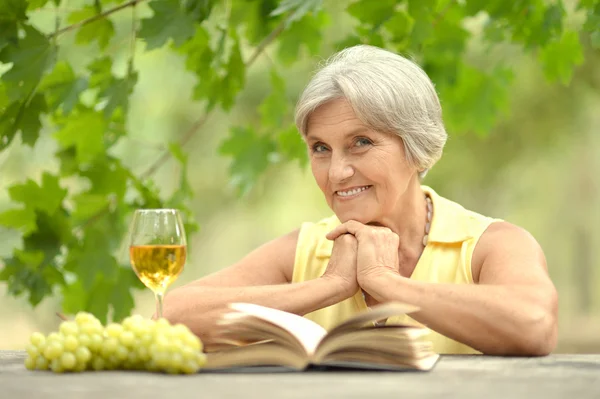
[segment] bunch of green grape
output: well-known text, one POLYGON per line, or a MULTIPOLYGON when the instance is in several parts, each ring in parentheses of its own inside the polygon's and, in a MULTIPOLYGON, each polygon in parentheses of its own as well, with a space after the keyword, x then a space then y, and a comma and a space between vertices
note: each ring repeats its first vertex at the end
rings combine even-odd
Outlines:
POLYGON ((89 313, 79 312, 73 321, 64 321, 60 324, 59 331, 50 333, 47 337, 38 332, 31 334, 30 343, 26 348, 28 355, 25 361, 26 368, 32 370, 51 370, 58 373, 65 372, 79 372, 87 370, 143 370, 165 372, 175 374, 184 373, 189 374, 196 373, 205 363, 205 355, 202 351, 202 342, 184 324, 171 325, 166 319, 150 320, 137 315, 126 318, 122 323, 111 323, 104 327, 99 320, 89 313))

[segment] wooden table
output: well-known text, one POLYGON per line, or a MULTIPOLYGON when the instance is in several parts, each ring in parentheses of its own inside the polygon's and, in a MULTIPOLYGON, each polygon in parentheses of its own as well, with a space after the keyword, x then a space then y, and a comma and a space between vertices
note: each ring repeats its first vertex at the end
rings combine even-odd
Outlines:
POLYGON ((478 356, 444 356, 432 371, 426 373, 414 372, 316 372, 294 373, 201 373, 191 376, 175 376, 136 372, 90 372, 75 374, 59 374, 26 370, 23 365, 26 354, 21 351, 0 351, 0 399, 35 398, 53 399, 86 398, 125 398, 129 399, 148 398, 182 399, 229 398, 342 398, 385 399, 431 398, 490 399, 498 398, 515 399, 523 398, 564 399, 600 399, 600 355, 556 355, 540 358, 509 358, 478 356))

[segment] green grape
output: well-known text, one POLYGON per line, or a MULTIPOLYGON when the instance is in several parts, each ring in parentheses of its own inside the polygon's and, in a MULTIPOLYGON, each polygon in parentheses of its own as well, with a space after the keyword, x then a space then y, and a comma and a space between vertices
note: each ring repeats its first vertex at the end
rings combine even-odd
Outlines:
POLYGON ((110 355, 110 354, 115 353, 119 345, 119 341, 115 338, 114 337, 110 337, 104 341, 102 349, 106 351, 106 353, 110 355))
POLYGON ((64 348, 68 351, 74 352, 78 347, 79 343, 76 337, 72 335, 67 335, 64 341, 64 348))
POLYGON ((79 328, 77 324, 73 321, 65 321, 60 324, 59 330, 60 332, 61 333, 66 336, 73 335, 77 335, 79 332, 79 328))
POLYGON ((36 364, 37 358, 34 356, 28 356, 25 360, 25 367, 29 370, 33 370, 36 368, 36 364))
POLYGON ((39 346, 44 344, 46 340, 45 336, 42 334, 38 332, 34 332, 30 337, 30 343, 35 346, 39 347, 39 346))
POLYGON ((170 356, 169 363, 171 367, 179 368, 182 364, 184 359, 181 353, 175 352, 171 352, 170 356))
POLYGON ((134 333, 130 331, 124 331, 119 337, 120 342, 124 345, 128 347, 130 347, 134 345, 136 338, 134 333))
POLYGON ((119 361, 123 361, 126 359, 127 359, 129 352, 126 347, 122 345, 118 345, 115 351, 115 354, 119 361))
POLYGON ((103 330, 102 324, 98 323, 99 324, 93 323, 87 323, 85 324, 81 324, 80 327, 81 332, 82 332, 89 335, 96 334, 102 334, 103 330))
POLYGON ((92 361, 92 368, 97 371, 103 370, 106 368, 106 364, 105 360, 101 357, 94 357, 92 361))
POLYGON ((70 370, 74 369, 77 363, 77 360, 74 354, 70 352, 65 352, 61 355, 60 360, 61 366, 66 370, 70 370))
POLYGON ((40 353, 40 351, 38 347, 32 344, 30 344, 26 346, 26 351, 30 357, 31 356, 33 358, 37 357, 40 353))
POLYGON ((36 360, 36 369, 41 370, 47 370, 49 367, 49 361, 43 356, 39 356, 36 360))
POLYGON ((99 334, 93 334, 91 337, 91 341, 90 346, 89 346, 91 350, 99 352, 102 348, 103 342, 104 341, 101 335, 99 334))
POLYGON ((188 374, 192 374, 197 372, 199 368, 199 367, 198 363, 194 360, 189 359, 184 361, 180 368, 184 373, 188 374))
POLYGON ((76 349, 75 354, 76 357, 78 362, 84 364, 88 362, 91 358, 92 357, 91 352, 88 348, 84 346, 81 346, 76 349))
POLYGON ((83 347, 90 348, 92 341, 89 335, 82 333, 83 334, 79 334, 77 338, 79 342, 79 344, 83 347))
POLYGON ((58 341, 55 341, 48 344, 43 353, 45 357, 49 360, 53 360, 59 357, 62 353, 64 349, 64 348, 62 343, 58 341))
POLYGON ((53 372, 60 373, 64 372, 64 369, 61 363, 60 359, 56 358, 52 360, 50 364, 50 367, 53 372))
POLYGON ((62 337, 57 332, 53 332, 51 333, 50 333, 46 341, 47 341, 47 343, 58 341, 62 341, 62 337))
POLYGON ((123 327, 121 325, 114 323, 110 323, 105 329, 105 331, 108 337, 112 337, 117 338, 121 335, 123 331, 123 327))
POLYGON ((85 363, 77 363, 73 370, 75 372, 82 372, 86 370, 87 364, 85 363))
POLYGON ((89 323, 98 322, 99 322, 92 314, 84 312, 80 312, 76 314, 75 318, 75 322, 80 325, 84 325, 89 323))

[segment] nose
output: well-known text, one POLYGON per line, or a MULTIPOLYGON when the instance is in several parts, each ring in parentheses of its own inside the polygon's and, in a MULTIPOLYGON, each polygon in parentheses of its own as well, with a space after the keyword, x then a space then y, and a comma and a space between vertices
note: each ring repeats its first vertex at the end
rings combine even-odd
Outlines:
POLYGON ((350 178, 354 175, 354 169, 352 166, 344 156, 337 156, 333 155, 331 158, 331 161, 329 169, 329 180, 333 183, 340 183, 345 181, 350 178))

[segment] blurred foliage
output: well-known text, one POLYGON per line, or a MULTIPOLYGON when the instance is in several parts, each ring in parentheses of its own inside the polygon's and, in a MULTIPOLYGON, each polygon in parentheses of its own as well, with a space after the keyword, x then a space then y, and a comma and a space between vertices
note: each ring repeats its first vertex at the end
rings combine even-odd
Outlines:
POLYGON ((436 85, 444 106, 448 130, 454 133, 485 136, 507 114, 515 64, 510 58, 495 56, 496 49, 510 46, 516 56, 534 54, 549 81, 568 85, 575 66, 584 62, 583 42, 600 49, 600 0, 584 0, 566 5, 561 1, 530 0, 502 1, 466 0, 365 0, 332 2, 320 0, 115 0, 69 1, 67 16, 63 11, 67 0, 6 0, 0 3, 0 154, 15 145, 32 147, 46 134, 55 144, 54 158, 59 170, 45 170, 40 179, 13 183, 8 189, 14 207, 0 214, 0 225, 20 232, 22 241, 3 262, 0 279, 7 282, 10 295, 26 295, 33 306, 49 295, 59 296, 65 313, 87 310, 104 320, 111 311, 114 319, 124 318, 133 306, 132 289, 142 287, 118 254, 126 243, 129 218, 135 208, 174 207, 183 210, 188 235, 198 230, 189 206, 194 193, 188 181, 186 144, 203 127, 212 112, 230 112, 247 85, 248 70, 270 45, 276 48, 276 59, 270 59, 270 92, 258 101, 252 115, 237 121, 217 151, 230 159, 230 180, 239 195, 247 195, 273 167, 295 161, 302 167, 307 164, 306 150, 292 122, 293 100, 286 93, 291 82, 281 78, 282 71, 293 66, 305 52, 313 56, 322 55, 323 32, 339 17, 339 5, 354 24, 327 53, 360 43, 376 45, 409 56, 422 65, 436 85), (139 79, 134 54, 141 48, 144 53, 166 48, 178 55, 196 79, 191 100, 201 103, 205 112, 173 141, 165 140, 162 153, 141 172, 132 170, 113 150, 131 135, 128 126, 129 101, 139 79), (171 158, 180 163, 177 190, 165 197, 155 182, 156 172, 171 158), (120 68, 112 47, 125 14, 127 31, 124 41, 131 47, 124 68, 120 68), (75 43, 81 50, 83 60, 75 62, 64 55, 61 37, 76 32, 75 43), (35 24, 30 16, 41 9, 56 13, 53 23, 35 24), (482 47, 490 57, 474 59, 468 55, 470 46, 482 47), (580 17, 580 23, 567 23, 570 13, 580 17))

